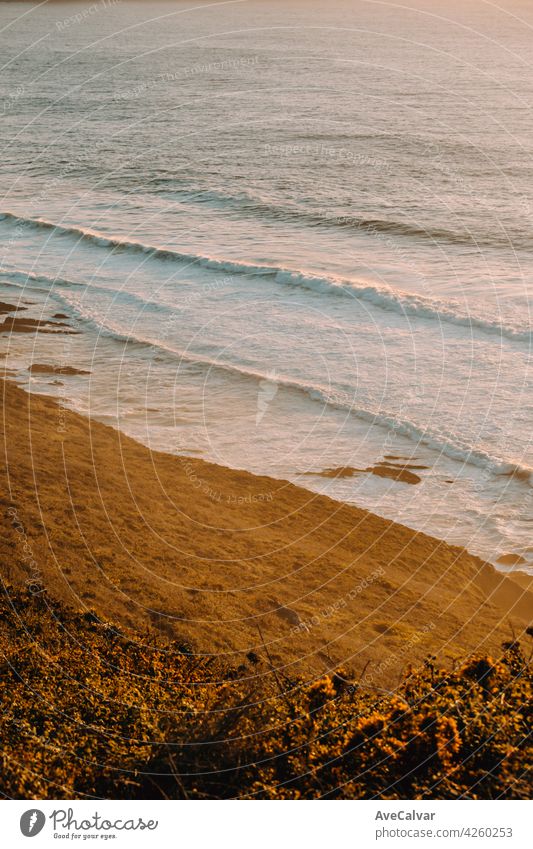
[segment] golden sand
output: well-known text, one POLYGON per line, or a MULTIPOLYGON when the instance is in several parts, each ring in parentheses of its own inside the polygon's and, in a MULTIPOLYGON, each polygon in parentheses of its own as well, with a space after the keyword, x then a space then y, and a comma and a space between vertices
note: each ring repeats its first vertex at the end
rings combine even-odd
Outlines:
POLYGON ((493 649, 528 626, 532 607, 531 579, 523 574, 515 581, 463 550, 355 508, 284 482, 191 459, 152 452, 115 430, 60 408, 52 400, 28 394, 4 380, 2 505, 4 529, 0 562, 6 579, 15 583, 27 581, 79 609, 93 609, 101 616, 138 629, 156 628, 160 633, 191 642, 198 651, 228 656, 233 662, 248 652, 268 650, 274 665, 314 675, 340 663, 380 684, 393 685, 406 664, 434 652, 444 660, 480 649, 493 649))

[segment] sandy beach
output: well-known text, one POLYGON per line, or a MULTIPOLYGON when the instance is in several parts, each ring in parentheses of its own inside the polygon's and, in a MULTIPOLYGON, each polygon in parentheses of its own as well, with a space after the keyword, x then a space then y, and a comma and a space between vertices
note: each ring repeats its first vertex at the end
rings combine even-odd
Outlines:
POLYGON ((366 512, 280 481, 191 459, 153 452, 115 430, 67 411, 48 398, 30 395, 3 379, 3 457, 2 501, 4 528, 0 553, 4 579, 17 585, 25 583, 78 610, 94 610, 101 617, 141 632, 156 630, 162 636, 191 643, 195 651, 237 662, 250 652, 269 656, 269 662, 289 675, 296 671, 312 678, 341 665, 375 686, 393 686, 406 665, 435 653, 443 663, 479 650, 497 650, 502 641, 518 635, 529 625, 532 597, 530 577, 518 572, 508 577, 469 553, 366 512))
POLYGON ((531 800, 533 694, 533 239, 533 127, 530 77, 533 3, 410 3, 223 0, 206 4, 104 0, 87 5, 11 0, 0 4, 2 34, 0 260, 1 515, 0 562, 0 798, 13 801, 4 824, 6 846, 27 845, 26 838, 80 840, 194 842, 194 846, 269 849, 275 841, 320 849, 342 832, 365 846, 429 846, 435 839, 472 847, 472 838, 528 846, 531 816, 495 802, 531 800), (180 800, 347 800, 332 819, 307 808, 229 811, 199 820, 180 800), (431 805, 436 800, 483 802, 477 808, 431 805))

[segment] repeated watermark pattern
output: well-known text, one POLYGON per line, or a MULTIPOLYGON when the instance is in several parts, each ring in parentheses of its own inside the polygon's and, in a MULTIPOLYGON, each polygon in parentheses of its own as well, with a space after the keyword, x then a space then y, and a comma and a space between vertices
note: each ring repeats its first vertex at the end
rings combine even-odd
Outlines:
POLYGON ((39 595, 44 592, 44 580, 42 571, 35 557, 33 546, 29 538, 23 521, 20 519, 18 509, 14 507, 7 508, 7 516, 13 529, 17 535, 19 544, 22 551, 22 562, 27 575, 25 583, 28 590, 32 595, 39 595))
POLYGON ((312 629, 324 624, 325 621, 335 617, 335 615, 347 607, 350 602, 356 599, 375 583, 380 581, 385 576, 386 572, 384 566, 379 566, 362 579, 345 595, 341 597, 327 607, 320 610, 309 619, 300 621, 291 631, 294 635, 301 632, 309 633, 312 629))
POLYGON ((96 14, 106 11, 122 2, 122 0, 98 0, 98 2, 86 7, 71 15, 60 20, 57 20, 55 25, 58 31, 62 32, 74 26, 76 26, 85 22, 96 14))
MULTIPOLYGON (((377 702, 362 718, 355 709, 337 723, 331 707, 341 692, 351 699, 361 690, 391 694, 385 687, 414 659, 418 662, 436 645, 441 653, 453 639, 441 636, 437 612, 434 620, 419 622, 415 603, 407 621, 399 606, 385 621, 376 641, 382 648, 381 659, 366 666, 357 684, 334 673, 311 684, 304 701, 290 702, 295 691, 302 689, 299 662, 307 675, 317 668, 301 647, 303 643, 311 645, 313 653, 332 639, 340 640, 356 630, 346 625, 347 610, 362 620, 376 621, 381 599, 404 591, 411 604, 409 585, 411 574, 404 564, 405 586, 391 591, 396 577, 393 553, 400 547, 416 546, 416 538, 403 529, 393 540, 386 535, 390 523, 376 521, 368 538, 368 550, 359 553, 355 561, 353 553, 348 551, 350 533, 360 527, 364 530, 367 520, 364 513, 324 499, 317 502, 320 509, 313 513, 317 498, 310 490, 302 501, 295 499, 296 510, 283 490, 290 485, 280 480, 269 489, 266 481, 261 492, 254 488, 254 480, 227 469, 227 476, 218 477, 202 460, 192 459, 193 443, 209 441, 205 426, 200 426, 201 414, 192 428, 184 416, 186 424, 180 427, 179 377, 181 362, 169 343, 188 325, 189 317, 197 318, 207 300, 220 298, 220 322, 224 321, 224 309, 232 309, 232 295, 238 292, 244 278, 231 274, 214 276, 215 265, 208 264, 210 281, 193 284, 186 278, 193 265, 183 262, 182 286, 178 287, 172 312, 160 320, 156 340, 145 342, 142 355, 155 361, 168 341, 169 356, 176 356, 175 427, 169 427, 167 450, 177 453, 171 467, 174 472, 168 491, 160 491, 162 512, 167 496, 170 502, 179 489, 178 508, 166 514, 160 528, 157 515, 160 503, 155 502, 143 510, 137 503, 131 515, 118 511, 119 521, 113 522, 113 511, 105 512, 106 519, 111 520, 108 528, 109 550, 101 558, 110 564, 108 575, 110 591, 117 590, 128 608, 126 621, 131 622, 139 607, 149 607, 138 615, 144 621, 167 618, 176 624, 176 630, 169 626, 168 639, 159 642, 152 629, 145 634, 140 631, 124 640, 137 654, 134 668, 122 667, 117 632, 103 620, 102 607, 105 607, 105 593, 99 593, 95 610, 88 610, 81 591, 78 599, 80 611, 70 612, 72 629, 70 646, 77 666, 73 674, 69 665, 67 689, 80 685, 89 699, 91 710, 79 710, 76 704, 70 717, 61 715, 61 704, 42 707, 43 696, 27 688, 34 715, 26 727, 17 714, 23 709, 17 704, 13 720, 17 739, 27 735, 39 752, 29 771, 38 771, 48 751, 54 751, 50 792, 70 794, 69 799, 79 788, 69 784, 70 775, 58 774, 53 771, 63 757, 66 763, 72 753, 89 771, 100 754, 102 737, 111 761, 102 768, 107 782, 103 789, 89 780, 80 792, 87 797, 107 793, 112 785, 109 775, 119 775, 125 795, 134 795, 136 786, 143 779, 143 792, 148 795, 153 785, 163 796, 172 781, 172 791, 187 797, 192 774, 214 778, 217 765, 199 759, 196 772, 187 769, 186 748, 197 743, 201 749, 207 741, 215 741, 218 751, 230 751, 236 743, 243 745, 234 762, 221 769, 221 786, 260 761, 249 755, 250 740, 272 733, 272 738, 281 739, 283 751, 268 750, 260 765, 266 762, 271 770, 264 786, 253 785, 249 795, 290 794, 290 785, 303 776, 321 773, 316 796, 330 791, 327 782, 341 794, 342 782, 357 778, 353 761, 347 778, 340 767, 359 747, 371 747, 382 731, 386 736, 398 715, 413 710, 408 719, 412 723, 402 738, 387 739, 376 770, 382 769, 384 788, 397 796, 402 791, 385 775, 392 764, 398 763, 413 743, 431 743, 429 754, 427 751, 419 757, 430 759, 435 766, 435 783, 445 774, 452 777, 449 787, 455 792, 455 780, 469 723, 452 703, 447 712, 440 705, 423 729, 415 724, 417 694, 407 706, 405 701, 393 699, 390 713, 383 709, 383 700, 377 702), (97 635, 97 651, 103 650, 101 667, 106 670, 105 681, 112 680, 113 689, 105 697, 100 690, 102 679, 84 677, 85 669, 94 660, 87 647, 76 641, 85 626, 97 635), (139 588, 123 566, 122 547, 131 556, 131 563, 140 564, 148 574, 152 569, 155 587, 153 606, 146 605, 146 598, 138 600, 139 588), (202 701, 196 701, 194 690, 205 687, 209 664, 219 653, 227 665, 222 691, 202 693, 202 701), (156 723, 149 725, 150 699, 161 681, 171 691, 170 702, 165 702, 156 723), (350 509, 350 520, 339 526, 344 548, 339 556, 345 559, 337 565, 336 540, 331 539, 328 519, 350 509), (124 764, 111 760, 130 732, 128 740, 145 758, 140 769, 137 761, 124 764), (289 596, 294 607, 315 612, 302 617, 282 603, 275 604, 290 628, 281 626, 272 615, 271 592, 284 599, 289 596), (220 549, 210 543, 219 543, 225 530, 219 527, 227 519, 234 539, 248 533, 247 544, 225 550, 220 542, 220 549), (331 603, 321 606, 315 602, 333 574, 343 581, 341 590, 332 585, 331 603), (106 720, 100 718, 111 703, 124 721, 124 727, 106 727, 106 720), (54 723, 72 721, 68 745, 56 740, 54 723), (400 645, 389 651, 387 634, 394 636, 397 623, 404 623, 406 636, 400 645), (307 570, 315 562, 318 550, 324 559, 324 575, 307 577, 307 570), (288 757, 294 773, 289 781, 275 763, 277 756, 288 757), (269 725, 261 726, 261 715, 254 711, 258 705, 266 710, 274 703, 274 712, 269 714, 269 725), (159 548, 152 562, 149 558, 149 542, 153 536, 168 547, 159 548), (334 751, 327 750, 331 729, 344 735, 334 751), (184 714, 192 723, 187 728, 193 730, 185 740, 179 739, 184 714), (198 645, 181 641, 180 627, 198 637, 198 645), (282 566, 273 575, 267 568, 274 557, 281 552, 279 562, 282 566), (228 610, 220 600, 209 597, 211 582, 220 596, 228 599, 228 610), (184 513, 190 510, 187 517, 196 526, 186 539, 184 513), (305 728, 309 736, 291 739, 292 728, 305 728), (346 562, 350 568, 357 562, 357 577, 348 580, 346 562), (87 732, 89 743, 85 749, 76 748, 79 739, 87 732), (259 526, 250 534, 246 520, 252 515, 259 526), (161 763, 172 768, 159 784, 161 763), (192 572, 197 573, 197 585, 191 588, 186 584, 192 572), (208 594, 209 602, 203 607, 199 600, 200 593, 208 594), (234 627, 237 634, 234 644, 228 638, 230 627, 234 627), (215 718, 229 714, 226 724, 215 724, 215 718), (170 663, 177 658, 178 664, 166 678, 170 663), (207 560, 206 552, 214 552, 206 570, 203 561, 207 560), (320 730, 320 719, 326 715, 325 734, 320 730), (209 657, 209 660, 195 679, 195 671, 209 657), (305 548, 308 537, 313 536, 313 547, 305 548), (352 738, 344 728, 353 723, 352 738), (268 690, 261 689, 263 679, 268 679, 268 690), (288 713, 283 714, 278 707, 288 705, 288 713), (249 725, 239 725, 242 716, 249 725), (312 517, 306 522, 299 522, 302 517, 312 517), (263 604, 266 592, 270 603, 263 604), (143 690, 146 681, 150 682, 148 690, 143 690), (180 678, 184 668, 188 677, 180 678), (231 580, 224 583, 229 571, 231 580), (132 538, 137 544, 130 548, 132 538), (242 608, 237 603, 244 599, 242 608)), ((60 194, 64 197, 75 193, 69 181, 78 168, 98 161, 101 170, 89 191, 83 193, 82 203, 77 207, 78 197, 68 200, 66 220, 74 207, 77 213, 91 203, 90 193, 98 189, 100 179, 104 187, 112 165, 107 168, 107 154, 110 160, 122 143, 127 125, 123 121, 124 113, 133 124, 152 164, 159 156, 163 179, 173 186, 182 175, 162 144, 160 150, 150 134, 150 119, 156 124, 167 107, 171 112, 182 90, 189 96, 193 91, 194 108, 209 115, 209 97, 219 104, 228 93, 237 97, 240 108, 243 91, 234 92, 226 83, 240 84, 260 107, 264 98, 272 97, 272 79, 276 80, 276 62, 305 63, 303 58, 261 49, 261 38, 287 35, 259 26, 260 38, 254 28, 249 33, 233 25, 229 33, 225 24, 218 33, 216 22, 208 38, 212 38, 212 53, 201 52, 204 38, 193 28, 189 31, 190 19, 197 23, 196 10, 186 9, 189 18, 178 18, 183 27, 170 30, 165 46, 172 36, 172 53, 167 57, 161 45, 154 50, 154 65, 140 73, 134 62, 154 47, 152 41, 135 40, 145 25, 149 34, 158 26, 163 34, 174 13, 166 10, 160 22, 156 16, 143 24, 135 17, 133 6, 127 8, 123 0, 98 0, 90 5, 65 7, 71 14, 56 19, 62 7, 53 5, 53 18, 46 19, 59 46, 85 42, 96 52, 108 50, 115 35, 120 44, 126 45, 126 55, 118 51, 102 74, 93 67, 84 82, 98 86, 106 79, 110 82, 104 92, 98 89, 95 102, 85 101, 83 85, 79 85, 80 125, 84 131, 98 125, 104 107, 113 111, 114 132, 104 137, 103 133, 101 148, 86 149, 82 143, 77 154, 65 145, 65 157, 57 156, 54 176, 47 176, 43 184, 27 199, 26 214, 31 217, 47 205, 50 197, 60 194), (222 53, 217 39, 247 39, 245 54, 222 53), (157 92, 165 94, 164 109, 157 103, 148 117, 139 113, 150 103, 147 93, 157 92), (122 28, 115 32, 100 17, 107 11, 124 8, 124 15, 108 16, 122 28), (194 41, 194 49, 185 52, 194 41), (156 68, 168 68, 156 74, 156 68), (185 44, 182 61, 180 51, 185 44), (98 27, 106 30, 99 35, 98 27), (87 117, 82 110, 87 109, 87 117)), ((299 172, 295 169, 302 158, 315 165, 317 177, 322 167, 360 177, 360 190, 366 189, 363 176, 372 172, 394 182, 398 175, 398 160, 377 154, 370 142, 365 150, 352 150, 349 142, 344 147, 325 142, 307 142, 304 129, 299 126, 299 117, 269 108, 257 126, 243 122, 241 128, 233 113, 231 126, 236 134, 232 176, 236 194, 244 187, 247 175, 241 158, 240 135, 259 130, 260 137, 254 150, 263 161, 275 162, 279 166, 279 185, 296 185, 299 172), (279 141, 275 138, 286 139, 288 128, 293 131, 294 142, 279 141)), ((401 232, 381 225, 384 223, 346 212, 351 206, 336 206, 334 194, 326 186, 320 201, 301 206, 302 219, 313 218, 312 225, 317 233, 323 225, 334 229, 335 237, 347 233, 354 236, 353 264, 357 266, 359 240, 387 254, 388 261, 403 267, 422 292, 433 291, 433 281, 426 279, 423 263, 418 263, 415 248, 401 232)), ((48 818, 39 808, 29 807, 20 817, 20 833, 30 839, 49 829, 58 840, 115 839, 128 832, 143 832, 148 836, 160 828, 157 819, 144 819, 141 815, 129 818, 105 817, 95 804, 95 812, 87 817, 78 813, 75 807, 57 807, 48 818)), ((26 515, 23 502, 18 499, 5 511, 11 530, 16 535, 16 546, 10 544, 22 563, 34 642, 45 641, 37 617, 49 600, 45 591, 48 576, 47 560, 41 568, 34 549, 41 546, 41 526, 34 536, 22 517, 26 515)), ((280 411, 290 379, 284 374, 284 367, 266 368, 256 378, 250 406, 246 408, 246 424, 253 439, 266 439, 275 414, 280 411)), ((396 453, 398 438, 404 435, 414 407, 432 390, 424 375, 424 363, 416 358, 412 374, 405 382, 406 390, 394 409, 394 417, 383 426, 382 455, 396 453)), ((470 177, 458 173, 450 160, 447 145, 408 131, 418 156, 426 157, 438 179, 453 186, 472 202, 472 199, 482 201, 473 172, 470 177)), ((480 659, 474 653, 468 658, 464 681, 472 681, 472 689, 479 684, 483 691, 482 708, 476 708, 475 721, 481 724, 485 718, 485 707, 494 691, 496 677, 503 675, 500 662, 490 657, 480 659)), ((70 414, 66 412, 70 396, 67 387, 57 382, 57 418, 52 429, 61 451, 76 448, 75 439, 71 446, 67 438, 70 414)), ((75 506, 77 528, 56 560, 61 568, 61 555, 75 559, 89 544, 84 536, 84 521, 89 521, 94 504, 75 506)), ((27 82, 15 85, 0 104, 0 110, 9 125, 31 103, 28 95, 32 83, 29 72, 27 82)), ((15 267, 18 249, 34 226, 28 217, 10 223, 12 233, 3 241, 2 249, 9 260, 6 268, 15 267)), ((241 215, 242 241, 247 241, 246 250, 259 256, 262 252, 259 245, 253 244, 256 233, 248 233, 247 224, 253 211, 245 205, 238 212, 230 206, 219 211, 219 221, 234 222, 241 215)), ((206 170, 215 182, 219 177, 221 159, 225 153, 218 148, 219 137, 227 129, 222 122, 213 126, 206 122, 204 133, 212 133, 206 170)), ((37 133, 42 115, 59 104, 47 102, 47 66, 41 83, 41 67, 35 72, 35 84, 46 104, 41 114, 41 105, 31 110, 25 133, 37 133)), ((73 362, 74 340, 66 332, 57 334, 54 368, 58 377, 73 362)), ((113 285, 113 263, 126 252, 125 245, 101 241, 102 268, 110 260, 107 284, 113 285)), ((117 440, 115 454, 104 474, 128 479, 127 450, 117 440)), ((56 649, 66 630, 61 625, 45 661, 46 674, 42 676, 45 684, 55 667, 61 666, 61 655, 56 649)), ((179 113, 173 133, 165 134, 164 142, 180 147, 183 135, 198 128, 187 124, 187 116, 179 113)), ((491 469, 481 469, 473 485, 473 493, 482 497, 488 487, 495 485, 491 469)), ((49 513, 58 526, 71 518, 67 515, 73 504, 66 489, 64 502, 49 513)), ((38 663, 38 651, 27 662, 29 644, 16 656, 20 677, 30 673, 33 662, 38 663)), ((524 492, 523 504, 506 513, 506 520, 520 519, 530 511, 533 491, 524 492)), ((143 217, 144 189, 142 172, 133 195, 133 205, 138 204, 136 221, 143 217)), ((346 662, 365 650, 364 637, 351 637, 346 662)), ((116 195, 104 193, 97 202, 110 209, 122 198, 120 189, 114 189, 116 195)), ((516 193, 516 201, 526 216, 531 208, 526 194, 516 193)), ((142 258, 137 268, 134 260, 130 264, 132 273, 138 272, 150 251, 135 245, 142 258)), ((60 604, 51 601, 51 620, 61 622, 60 604)), ((498 769, 516 754, 510 745, 497 763, 498 769)), ((512 454, 512 440, 501 438, 501 454, 512 454)), ((31 793, 31 780, 16 787, 16 794, 31 793)), ((432 580, 440 583, 441 571, 431 572, 428 567, 428 591, 432 580)), ((53 67, 61 67, 65 57, 56 60, 53 51, 46 57, 53 67)), ((208 342, 207 324, 195 329, 202 340, 208 342)), ((425 550, 438 555, 439 543, 425 542, 425 550)), ((185 175, 194 157, 184 156, 181 166, 185 175)), ((502 703, 516 681, 508 679, 505 691, 502 689, 502 703)), ((118 294, 131 295, 129 277, 118 294)), ((421 554, 415 568, 421 571, 428 565, 421 554)), ((413 441, 413 451, 424 445, 424 435, 413 441)), ((172 203, 175 201, 171 191, 165 213, 173 214, 172 203)), ((98 563, 101 551, 88 551, 89 558, 98 563)), ((20 170, 30 173, 32 164, 21 161, 20 170)), ((79 47, 79 62, 86 61, 84 46, 79 47)), ((442 561, 443 579, 449 570, 445 557, 442 561)), ((509 642, 508 653, 512 658, 516 640, 509 642)), ((410 762, 405 770, 407 777, 417 765, 410 762)), ((423 688, 428 680, 420 673, 419 686, 423 688)), ((58 144, 63 144, 62 128, 58 128, 58 144)), ((421 791, 430 797, 433 788, 427 786, 421 791)), ((439 697, 429 685, 429 699, 439 697)), ((70 587, 73 596, 83 581, 70 587)), ((225 114, 237 109, 233 100, 225 114)), ((194 356, 187 351, 188 361, 195 365, 194 356)), ((163 287, 173 276, 163 282, 164 275, 157 281, 163 287)), ((46 156, 35 167, 45 168, 46 156)), ((16 760, 7 754, 5 766, 16 760)), ((384 355, 388 354, 386 340, 382 340, 384 355)), ((67 127, 68 132, 78 128, 75 122, 67 127)), ((132 152, 132 163, 138 162, 137 152, 132 152)), ((5 442, 16 437, 6 431, 5 442)), ((110 496, 104 485, 99 495, 110 496)), ((198 134, 198 156, 203 152, 198 134)), ((143 397, 149 414, 149 396, 143 397)), ((207 358, 197 361, 203 365, 212 361, 207 358)), ((207 681, 207 690, 218 682, 207 681)), ((359 331, 356 322, 352 328, 354 335, 359 331)), ((368 705, 358 705, 363 714, 368 705)), ((81 262, 80 277, 86 272, 81 262)), ((128 495, 136 496, 133 486, 128 495)), ((348 138, 340 131, 338 138, 348 138)), ((289 218, 294 205, 286 212, 289 218)), ((511 468, 508 479, 514 479, 511 468)), ((32 799, 40 798, 38 795, 28 795, 32 799)), ((89 430, 88 442, 94 434, 89 430)), ((263 226, 272 224, 272 217, 263 226)), ((413 329, 408 324, 405 333, 413 329)), ((458 587, 458 597, 464 588, 458 587)))
POLYGON ((259 65, 260 57, 256 55, 248 57, 230 57, 216 61, 180 68, 174 71, 163 71, 151 80, 142 81, 131 87, 122 89, 114 93, 114 99, 118 101, 128 101, 133 100, 154 89, 164 84, 173 83, 180 83, 189 78, 204 74, 227 70, 231 71, 254 68, 259 65))

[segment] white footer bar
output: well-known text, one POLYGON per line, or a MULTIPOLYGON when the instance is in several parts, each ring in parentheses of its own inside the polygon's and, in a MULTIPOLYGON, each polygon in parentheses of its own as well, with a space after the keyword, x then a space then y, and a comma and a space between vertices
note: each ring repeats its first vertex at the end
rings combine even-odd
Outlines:
POLYGON ((2 845, 6 847, 37 847, 82 845, 128 847, 184 847, 196 849, 325 849, 332 846, 353 849, 405 847, 412 849, 435 849, 449 847, 493 847, 497 849, 529 849, 533 846, 531 802, 509 801, 455 801, 409 802, 350 801, 338 802, 317 800, 288 802, 174 801, 50 801, 42 802, 4 801, 0 809, 2 820, 2 845))

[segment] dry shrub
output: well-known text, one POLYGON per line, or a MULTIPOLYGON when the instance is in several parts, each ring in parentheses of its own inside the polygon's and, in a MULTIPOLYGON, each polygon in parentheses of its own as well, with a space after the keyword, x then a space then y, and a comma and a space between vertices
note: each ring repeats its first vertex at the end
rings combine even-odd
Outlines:
POLYGON ((0 647, 2 651, 2 793, 11 798, 272 798, 528 798, 532 757, 528 734, 531 723, 531 670, 518 642, 504 644, 501 657, 472 656, 455 670, 441 668, 432 657, 423 668, 408 672, 395 693, 380 695, 348 682, 344 670, 310 684, 273 675, 266 661, 255 653, 234 669, 175 643, 163 644, 150 635, 125 634, 91 613, 73 613, 43 594, 37 597, 6 587, 0 602, 0 647))

